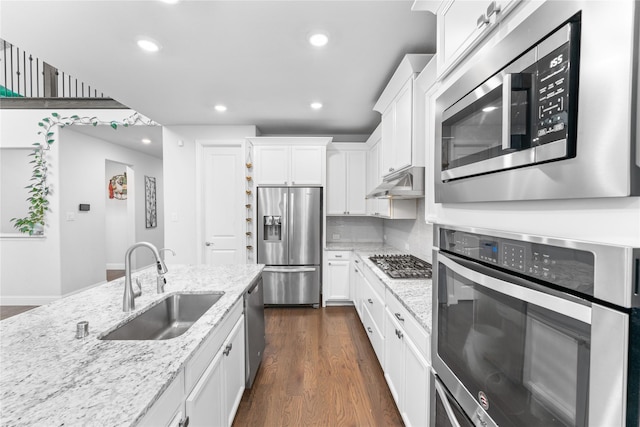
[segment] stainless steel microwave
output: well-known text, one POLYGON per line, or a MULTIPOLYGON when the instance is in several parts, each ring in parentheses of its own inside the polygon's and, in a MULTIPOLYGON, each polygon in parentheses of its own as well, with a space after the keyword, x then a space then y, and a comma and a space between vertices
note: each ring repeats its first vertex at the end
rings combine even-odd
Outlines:
POLYGON ((436 99, 435 154, 435 197, 439 203, 519 200, 621 197, 640 195, 640 157, 638 125, 638 39, 639 11, 634 1, 547 1, 492 48, 480 52, 469 68, 448 85, 436 99))

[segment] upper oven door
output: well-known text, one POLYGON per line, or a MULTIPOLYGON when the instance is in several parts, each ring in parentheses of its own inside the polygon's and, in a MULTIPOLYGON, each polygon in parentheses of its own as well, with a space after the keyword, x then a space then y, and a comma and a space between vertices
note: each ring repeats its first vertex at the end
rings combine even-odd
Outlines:
POLYGON ((628 320, 623 313, 592 305, 581 299, 560 292, 544 290, 540 285, 506 274, 473 261, 438 251, 434 268, 434 295, 435 307, 433 341, 433 366, 440 378, 472 420, 480 419, 481 424, 522 426, 527 425, 562 426, 619 425, 625 398, 623 377, 628 336, 626 332, 628 320), (605 424, 594 424, 594 416, 605 424), (606 400, 606 409, 597 407, 606 400), (598 325, 591 327, 594 319, 598 319, 598 325), (611 328, 620 329, 610 332, 603 332, 611 328))

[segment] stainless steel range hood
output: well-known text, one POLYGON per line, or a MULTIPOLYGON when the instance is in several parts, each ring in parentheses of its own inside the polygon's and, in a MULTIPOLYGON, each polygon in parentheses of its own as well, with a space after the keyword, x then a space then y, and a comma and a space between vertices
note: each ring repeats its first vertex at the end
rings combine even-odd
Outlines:
POLYGON ((425 167, 411 167, 385 178, 382 184, 366 195, 366 199, 377 198, 410 199, 421 198, 425 196, 424 187, 425 182, 424 177, 425 171, 425 167))

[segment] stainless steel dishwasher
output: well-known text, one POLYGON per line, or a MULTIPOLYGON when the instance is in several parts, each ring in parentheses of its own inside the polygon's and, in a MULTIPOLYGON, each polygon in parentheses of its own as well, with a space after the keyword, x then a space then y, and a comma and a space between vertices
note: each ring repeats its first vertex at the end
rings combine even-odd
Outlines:
POLYGON ((261 276, 251 286, 244 295, 245 326, 246 370, 245 368, 246 388, 251 388, 253 383, 262 359, 262 355, 265 347, 265 332, 264 309, 263 284, 261 276))

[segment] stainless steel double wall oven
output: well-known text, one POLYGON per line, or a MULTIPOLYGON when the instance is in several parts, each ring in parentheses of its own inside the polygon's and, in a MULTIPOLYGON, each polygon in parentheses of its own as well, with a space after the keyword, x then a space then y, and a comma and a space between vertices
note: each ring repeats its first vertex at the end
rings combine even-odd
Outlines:
POLYGON ((638 426, 640 421, 638 413, 640 390, 640 324, 639 301, 640 249, 461 227, 439 226, 435 228, 433 261, 434 317, 432 340, 432 361, 435 374, 432 385, 431 406, 432 426, 580 426, 607 427, 638 426))
POLYGON ((633 1, 547 1, 493 47, 480 52, 469 61, 474 64, 459 76, 436 98, 435 155, 436 202, 465 202, 606 197, 622 197, 640 194, 640 156, 638 146, 638 3, 633 1))

